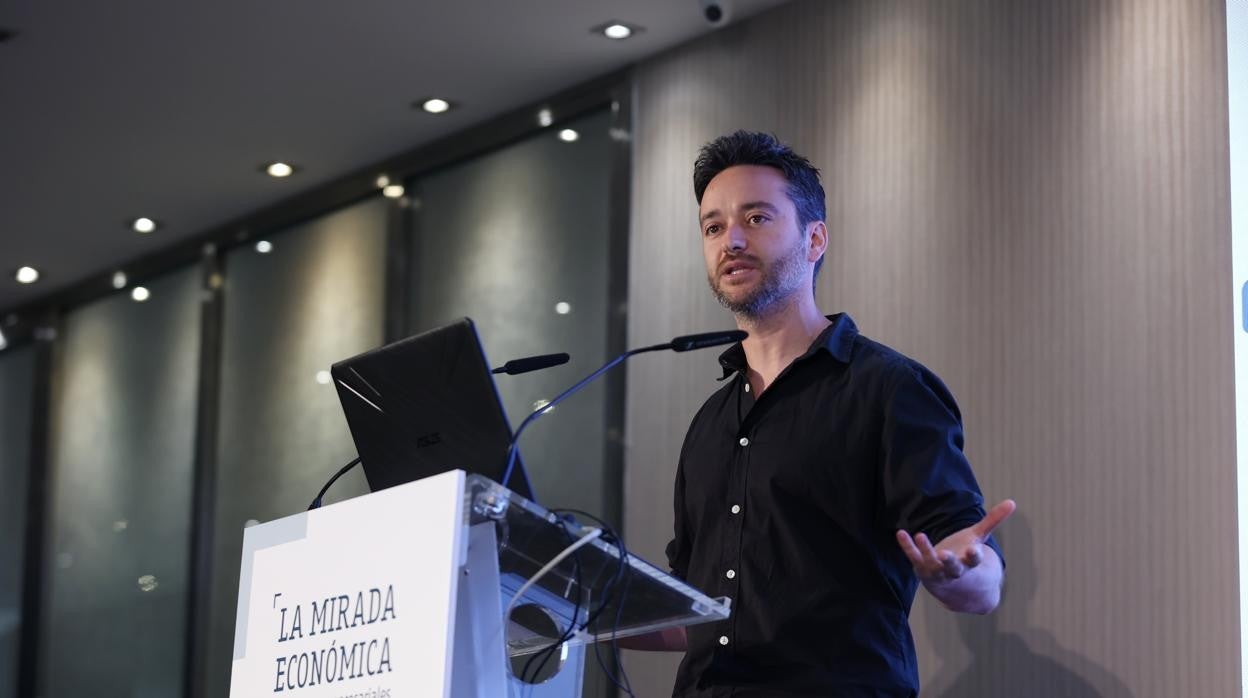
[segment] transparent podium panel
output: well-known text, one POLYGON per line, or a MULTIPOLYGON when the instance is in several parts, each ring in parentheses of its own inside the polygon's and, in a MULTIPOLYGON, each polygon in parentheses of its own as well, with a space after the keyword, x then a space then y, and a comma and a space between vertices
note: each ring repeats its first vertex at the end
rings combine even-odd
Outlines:
POLYGON ((504 607, 512 607, 508 632, 508 652, 513 658, 549 648, 552 642, 566 636, 565 647, 646 633, 663 628, 723 620, 730 615, 730 598, 713 599, 644 560, 628 553, 622 555, 619 541, 602 537, 589 540, 529 584, 531 580, 570 546, 595 531, 549 511, 480 475, 469 475, 466 484, 468 525, 493 522, 497 541, 500 578, 504 607), (513 600, 523 590, 521 598, 513 600))

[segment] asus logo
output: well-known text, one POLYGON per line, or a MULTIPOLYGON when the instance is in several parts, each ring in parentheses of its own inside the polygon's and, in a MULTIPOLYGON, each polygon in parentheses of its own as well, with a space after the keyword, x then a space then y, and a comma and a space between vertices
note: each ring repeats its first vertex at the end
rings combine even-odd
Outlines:
POLYGON ((417 449, 431 446, 441 443, 442 440, 439 432, 433 432, 432 433, 417 437, 416 442, 417 449))

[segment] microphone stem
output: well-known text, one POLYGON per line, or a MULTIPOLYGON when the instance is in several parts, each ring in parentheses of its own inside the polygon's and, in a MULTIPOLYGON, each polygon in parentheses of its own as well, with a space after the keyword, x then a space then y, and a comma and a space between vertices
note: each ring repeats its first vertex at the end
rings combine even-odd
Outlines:
POLYGON ((589 383, 628 358, 634 355, 647 352, 669 349, 673 346, 669 343, 665 343, 632 350, 619 355, 554 398, 546 405, 534 411, 527 416, 513 434, 507 456, 507 464, 501 484, 506 488, 514 467, 518 450, 518 441, 521 434, 528 425, 589 383))

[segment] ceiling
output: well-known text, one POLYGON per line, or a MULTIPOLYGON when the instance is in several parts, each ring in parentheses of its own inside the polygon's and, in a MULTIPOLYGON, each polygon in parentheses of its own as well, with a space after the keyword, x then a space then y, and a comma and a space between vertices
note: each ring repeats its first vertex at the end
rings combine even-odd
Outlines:
MULTIPOLYGON (((282 200, 374 162, 421 145, 714 30, 703 19, 698 0, 360 0, 220 0, 210 3, 172 3, 162 0, 47 2, 18 0, 0 5, 0 28, 17 32, 0 46, 0 294, 0 314, 282 200), (611 41, 589 29, 615 19, 645 28, 628 40, 611 41), (461 105, 448 113, 432 116, 410 106, 416 100, 434 94, 461 105), (295 176, 278 180, 260 173, 261 163, 281 159, 300 166, 295 176), (154 218, 163 226, 150 236, 133 233, 128 222, 139 215, 154 218), (24 264, 41 270, 40 282, 18 285, 13 272, 24 264)), ((733 21, 780 4, 785 0, 730 0, 733 21)))

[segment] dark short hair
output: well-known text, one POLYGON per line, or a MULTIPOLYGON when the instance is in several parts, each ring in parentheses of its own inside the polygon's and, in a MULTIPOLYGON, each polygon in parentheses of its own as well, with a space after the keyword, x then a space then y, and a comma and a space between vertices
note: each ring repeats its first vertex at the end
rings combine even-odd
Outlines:
MULTIPOLYGON (((755 165, 772 167, 780 171, 788 182, 787 193, 795 206, 801 232, 810 222, 826 220, 825 192, 820 182, 819 171, 804 157, 798 154, 771 134, 739 130, 734 133, 717 138, 703 146, 694 164, 693 181, 696 200, 700 205, 707 186, 714 177, 730 167, 741 165, 755 165)), ((816 278, 823 263, 823 256, 815 263, 814 274, 816 278)))

